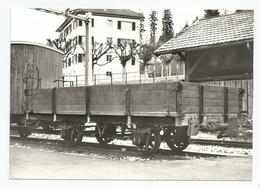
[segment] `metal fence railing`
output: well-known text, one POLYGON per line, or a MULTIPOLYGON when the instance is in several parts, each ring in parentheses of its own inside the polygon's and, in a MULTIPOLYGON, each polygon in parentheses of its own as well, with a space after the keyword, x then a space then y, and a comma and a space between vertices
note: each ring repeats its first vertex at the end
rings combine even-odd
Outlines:
MULTIPOLYGON (((178 75, 159 77, 155 77, 155 74, 151 74, 154 76, 148 78, 148 74, 142 74, 135 72, 128 72, 126 73, 120 73, 98 74, 94 74, 93 77, 93 82, 92 80, 93 85, 106 85, 127 84, 148 83, 162 82, 177 81, 182 80, 184 79, 184 75, 178 75)), ((64 75, 63 80, 56 80, 57 84, 57 87, 66 87, 81 86, 85 86, 85 75, 71 75, 69 76, 65 76, 64 75)))

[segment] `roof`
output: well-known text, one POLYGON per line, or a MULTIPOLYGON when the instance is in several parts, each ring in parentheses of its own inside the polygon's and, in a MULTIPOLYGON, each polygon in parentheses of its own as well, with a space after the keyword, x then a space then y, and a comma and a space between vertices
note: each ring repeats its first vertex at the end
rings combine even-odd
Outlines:
POLYGON ((174 53, 201 48, 206 48, 210 46, 212 47, 221 45, 226 44, 231 44, 244 41, 253 41, 254 35, 254 11, 244 11, 240 12, 206 19, 202 19, 196 22, 186 29, 180 35, 176 36, 158 48, 155 52, 156 55, 164 54, 169 53, 174 53))
MULTIPOLYGON (((93 16, 100 16, 113 17, 122 18, 135 19, 139 19, 143 18, 143 15, 139 13, 137 13, 129 9, 75 9, 70 11, 75 14, 86 14, 87 12, 91 12, 93 16)), ((70 18, 67 18, 59 27, 56 31, 57 32, 61 32, 71 20, 70 18)))
POLYGON ((61 51, 52 47, 42 44, 33 42, 23 41, 11 41, 11 45, 31 45, 45 48, 50 50, 55 51, 63 55, 64 53, 61 51))

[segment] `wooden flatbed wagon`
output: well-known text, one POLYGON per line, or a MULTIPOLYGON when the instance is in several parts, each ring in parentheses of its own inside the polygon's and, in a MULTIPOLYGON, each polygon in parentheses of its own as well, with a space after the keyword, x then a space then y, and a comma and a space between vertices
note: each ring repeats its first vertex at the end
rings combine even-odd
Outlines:
MULTIPOLYGON (((100 86, 78 87, 43 89, 29 89, 26 93, 26 111, 25 128, 31 127, 56 128, 62 128, 62 138, 74 144, 80 142, 87 127, 95 127, 94 133, 97 139, 101 143, 107 143, 117 137, 122 138, 129 136, 135 145, 147 153, 155 153, 159 148, 161 140, 165 140, 170 148, 176 151, 180 151, 186 148, 189 143, 189 137, 193 132, 195 127, 211 119, 216 119, 216 114, 218 121, 227 122, 229 117, 236 117, 241 109, 242 91, 238 88, 219 87, 187 82, 167 82, 163 83, 138 84, 128 85, 110 85, 100 86)), ((23 130, 23 137, 30 133, 23 130)))

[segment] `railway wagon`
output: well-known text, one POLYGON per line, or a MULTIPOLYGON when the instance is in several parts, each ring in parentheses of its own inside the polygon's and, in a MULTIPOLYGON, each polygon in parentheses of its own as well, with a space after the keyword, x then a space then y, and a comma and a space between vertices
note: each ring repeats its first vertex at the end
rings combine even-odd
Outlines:
POLYGON ((26 98, 24 93, 25 89, 40 88, 51 88, 55 83, 52 82, 55 80, 62 80, 62 62, 63 64, 62 52, 59 51, 50 47, 39 44, 29 42, 17 41, 11 42, 10 73, 10 108, 11 122, 15 122, 16 119, 20 117, 24 114, 26 107, 25 100, 26 98))
POLYGON ((195 128, 207 121, 218 114, 222 122, 227 122, 230 117, 237 117, 242 105, 242 91, 238 88, 204 85, 204 84, 185 82, 167 82, 163 83, 136 84, 128 85, 111 85, 79 87, 66 87, 47 89, 31 89, 26 92, 26 116, 24 120, 24 126, 20 127, 20 133, 22 137, 27 137, 30 133, 28 128, 35 127, 40 127, 50 129, 61 129, 61 137, 66 141, 72 144, 80 143, 83 135, 95 135, 99 143, 107 143, 116 138, 127 139, 131 139, 136 146, 145 153, 151 154, 157 152, 160 146, 161 141, 166 141, 167 145, 174 151, 181 151, 189 145, 189 139, 192 134, 195 134, 195 128))

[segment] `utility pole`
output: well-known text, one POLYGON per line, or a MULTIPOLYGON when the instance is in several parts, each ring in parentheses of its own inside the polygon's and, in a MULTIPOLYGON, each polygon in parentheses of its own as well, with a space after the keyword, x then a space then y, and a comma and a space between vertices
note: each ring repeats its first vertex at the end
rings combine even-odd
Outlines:
POLYGON ((91 14, 91 13, 86 14, 86 17, 75 15, 68 12, 65 12, 58 10, 47 8, 49 9, 41 8, 33 8, 33 10, 35 10, 51 14, 59 15, 60 16, 64 16, 67 18, 71 18, 83 21, 85 24, 85 46, 85 85, 88 86, 93 84, 92 74, 92 54, 90 46, 90 42, 89 27, 89 21, 91 14))

